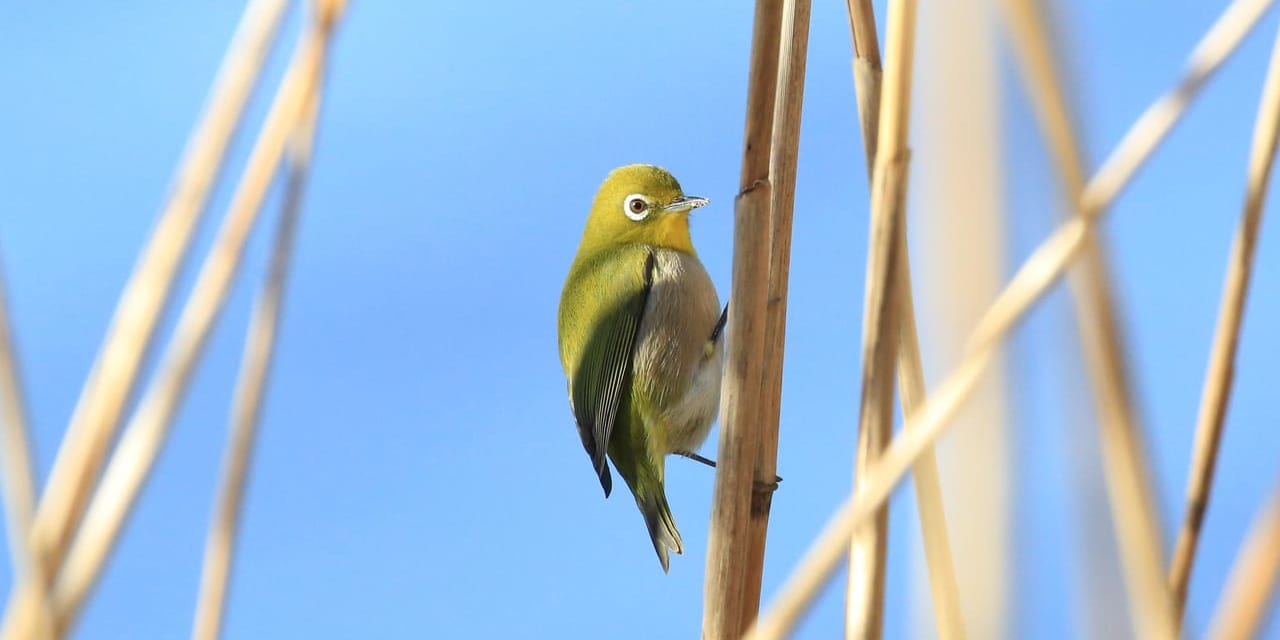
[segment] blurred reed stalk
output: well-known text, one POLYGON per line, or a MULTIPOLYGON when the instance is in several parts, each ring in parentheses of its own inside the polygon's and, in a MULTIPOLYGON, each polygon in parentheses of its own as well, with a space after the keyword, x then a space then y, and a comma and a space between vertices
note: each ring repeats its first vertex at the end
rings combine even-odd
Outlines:
POLYGON ((1228 258, 1226 278, 1199 409, 1186 496, 1186 508, 1168 578, 1179 622, 1182 617, 1202 524, 1208 507, 1215 467, 1233 381, 1236 355, 1266 195, 1272 173, 1280 130, 1280 34, 1278 32, 1258 109, 1248 164, 1246 194, 1238 229, 1228 258))
MULTIPOLYGON (((334 25, 346 3, 330 1, 318 3, 316 26, 305 34, 252 152, 224 224, 197 281, 157 375, 126 430, 87 511, 83 524, 76 530, 78 486, 87 489, 96 473, 67 481, 67 494, 50 498, 51 514, 65 513, 66 520, 49 520, 48 576, 53 576, 53 622, 58 638, 67 633, 104 564, 159 450, 239 265, 245 243, 280 158, 286 138, 304 116, 307 97, 317 92, 323 61, 334 25), (59 567, 61 529, 74 532, 65 566, 59 567)), ((131 379, 135 374, 170 289, 175 271, 187 249, 194 224, 215 180, 228 140, 272 42, 285 5, 258 0, 247 8, 215 88, 208 112, 195 134, 179 174, 179 184, 125 293, 114 326, 76 415, 88 420, 77 430, 74 418, 63 445, 70 460, 99 465, 93 458, 106 452, 90 442, 109 435, 132 383, 102 372, 117 371, 131 379)), ((39 590, 28 581, 24 594, 11 601, 4 638, 29 638, 38 619, 39 590)), ((59 473, 56 465, 48 497, 59 473)))
POLYGON ((854 50, 854 57, 852 65, 860 127, 864 144, 865 163, 869 181, 873 178, 878 145, 879 115, 883 69, 874 12, 871 0, 847 0, 847 9, 850 22, 851 38, 854 50))
POLYGON ((0 432, 4 447, 0 450, 0 480, 13 574, 13 589, 28 583, 34 594, 30 602, 30 637, 42 640, 53 637, 46 577, 39 559, 39 550, 29 534, 34 515, 36 494, 34 465, 17 359, 5 291, 0 282, 0 432))
MULTIPOLYGON (((955 575, 952 562, 938 469, 935 454, 930 449, 913 468, 918 506, 939 636, 944 640, 964 638, 964 630, 955 575)), ((854 53, 854 80, 860 126, 862 130, 868 175, 873 187, 879 136, 881 83, 883 75, 873 8, 870 0, 851 0, 847 3, 854 53)), ((905 227, 905 210, 899 219, 900 227, 897 231, 896 280, 893 286, 897 287, 900 298, 897 370, 904 415, 913 415, 923 403, 926 396, 922 361, 916 328, 905 227)), ((864 461, 860 459, 857 467, 862 470, 864 461)), ((865 451, 860 442, 859 453, 865 451)))
MULTIPOLYGON (((960 362, 970 330, 1004 283, 1008 269, 1004 170, 999 37, 993 0, 937 0, 919 15, 917 56, 912 179, 910 222, 914 231, 906 238, 916 244, 910 256, 925 347, 931 366, 943 373, 960 362)), ((1015 492, 1011 433, 1007 412, 1005 359, 1002 351, 963 409, 957 412, 951 437, 937 444, 942 490, 951 519, 947 522, 950 547, 963 552, 953 555, 957 613, 967 635, 980 639, 1008 635, 1010 588, 1014 575, 1011 506, 1015 492)), ((936 572, 921 576, 928 565, 917 557, 912 564, 915 581, 932 587, 937 602, 936 572)), ((919 635, 939 621, 915 615, 909 626, 919 635)), ((937 535, 936 526, 920 518, 927 562, 929 538, 937 535)), ((914 610, 925 609, 927 595, 917 587, 911 591, 914 610)), ((913 466, 913 486, 920 492, 919 461, 913 466)), ((917 413, 903 412, 908 424, 917 413)))
POLYGON ((773 603, 748 632, 752 638, 778 638, 788 633, 831 575, 850 542, 855 529, 869 520, 917 458, 934 442, 979 381, 997 347, 1012 328, 1066 268, 1082 246, 1090 219, 1108 206, 1167 135, 1205 83, 1253 27, 1270 2, 1266 0, 1238 0, 1229 7, 1192 52, 1183 78, 1174 89, 1162 95, 1141 115, 1086 186, 1078 215, 1057 229, 1028 258, 979 323, 969 341, 969 355, 943 381, 916 418, 908 420, 901 434, 892 442, 859 491, 846 499, 797 565, 773 603))
POLYGON ((216 507, 208 535, 192 637, 196 640, 215 640, 221 636, 229 581, 248 473, 278 332, 287 279, 311 158, 323 87, 321 76, 308 97, 303 116, 289 141, 286 158, 289 174, 267 275, 258 296, 248 330, 236 392, 216 507))
POLYGON ((1207 637, 1217 640, 1246 640, 1259 637, 1267 619, 1268 611, 1275 607, 1274 598, 1280 582, 1280 484, 1262 506, 1245 541, 1238 552, 1219 600, 1207 637))
POLYGON ((93 483, 97 478, 125 404, 131 392, 192 235, 219 174, 228 145, 272 47, 277 29, 288 3, 284 0, 252 0, 247 6, 216 77, 203 116, 194 129, 177 168, 167 203, 121 297, 99 355, 85 384, 51 472, 31 528, 31 536, 40 553, 40 566, 11 591, 0 638, 27 638, 34 620, 19 617, 34 613, 40 594, 39 576, 54 576, 84 510, 93 483))
MULTIPOLYGON (((1146 455, 1145 440, 1133 407, 1132 386, 1125 365, 1126 357, 1110 279, 1110 268, 1101 242, 1090 223, 1083 234, 1080 259, 1068 278, 1076 319, 1098 413, 1105 471, 1111 496, 1111 510, 1132 608, 1135 637, 1166 638, 1176 637, 1173 608, 1163 580, 1163 544, 1146 455)), ((1024 81, 1072 210, 1079 210, 1086 190, 1086 164, 1066 92, 1051 45, 1052 41, 1039 0, 1000 0, 1024 81)))
POLYGON ((137 376, 194 231, 222 165, 226 149, 274 41, 274 36, 287 3, 282 0, 255 0, 247 8, 213 87, 205 115, 193 134, 179 166, 169 200, 121 298, 100 354, 87 380, 56 459, 38 511, 34 531, 46 554, 46 566, 59 565, 83 510, 137 376))
POLYGON ((245 245, 261 210, 261 204, 277 170, 288 139, 305 116, 308 99, 320 81, 334 23, 329 10, 321 9, 312 27, 304 32, 263 124, 213 246, 201 270, 152 383, 143 396, 121 439, 89 506, 52 591, 59 625, 69 628, 102 569, 167 436, 188 385, 242 261, 245 245))
POLYGON ((975 351, 990 342, 999 341, 1030 304, 1039 299, 1057 279, 1084 244, 1087 227, 1118 195, 1164 140, 1209 79, 1252 29, 1274 0, 1236 0, 1223 13, 1193 50, 1185 66, 1184 75, 1175 87, 1161 96, 1141 114, 1086 185, 1080 198, 1078 214, 1062 225, 1030 256, 976 328, 969 343, 975 351))
POLYGON ((785 313, 787 264, 790 247, 791 215, 809 9, 804 0, 757 0, 749 72, 744 153, 739 195, 736 200, 733 276, 729 304, 727 359, 723 388, 720 440, 708 545, 702 637, 710 639, 739 638, 758 611, 767 521, 774 486, 785 313))
MULTIPOLYGON (((1106 475, 1100 453, 1103 444, 1101 431, 1069 428, 1063 433, 1067 447, 1063 450, 1070 466, 1073 527, 1079 543, 1074 556, 1072 585, 1084 637, 1110 637, 1136 620, 1130 611, 1125 578, 1106 475)), ((1059 179, 1060 189, 1039 198, 1047 208, 1064 217, 1075 210, 1087 169, 1082 138, 1074 132, 1083 128, 1071 97, 1080 93, 1072 89, 1072 53, 1065 46, 1073 41, 1069 26, 1049 2, 1010 4, 1002 0, 1006 21, 1012 20, 1009 14, 1024 9, 1039 21, 1029 25, 1001 24, 1009 33, 1015 52, 1025 50, 1039 59, 1016 58, 1024 76, 1023 93, 1037 117, 1052 170, 1057 161, 1059 176, 1071 171, 1077 175, 1059 179), (1043 71, 1035 74, 1034 66, 1044 67, 1043 71), (1046 88, 1035 86, 1052 80, 1046 88), (1032 37, 1031 43, 1018 42, 1032 37)), ((1063 335, 1053 348, 1064 360, 1059 388, 1065 411, 1064 426, 1093 422, 1100 425, 1101 414, 1086 394, 1096 394, 1093 387, 1079 388, 1079 381, 1091 380, 1085 360, 1085 322, 1080 304, 1074 305, 1076 336, 1063 335)), ((1072 295, 1079 299, 1081 268, 1105 275, 1109 272, 1105 264, 1093 269, 1088 263, 1110 255, 1100 231, 1084 249, 1083 262, 1068 274, 1072 295)), ((1120 391, 1122 397, 1133 397, 1130 391, 1120 391)), ((1135 426, 1141 422, 1135 414, 1135 426)))
MULTIPOLYGON (((871 191, 871 211, 862 332, 862 374, 855 486, 855 493, 861 492, 868 473, 892 437, 895 366, 901 328, 902 294, 899 270, 906 257, 902 255, 907 179, 909 161, 908 138, 916 15, 916 0, 894 0, 888 6, 884 84, 879 110, 879 125, 871 191)), ((846 607, 846 638, 873 638, 882 636, 888 526, 887 504, 879 506, 871 521, 854 532, 849 551, 849 580, 846 607)))

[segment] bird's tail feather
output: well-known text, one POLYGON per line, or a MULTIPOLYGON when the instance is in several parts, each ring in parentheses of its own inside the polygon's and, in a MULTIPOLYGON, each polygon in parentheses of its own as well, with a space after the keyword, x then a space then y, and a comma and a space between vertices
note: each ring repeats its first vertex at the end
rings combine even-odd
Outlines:
POLYGON ((683 543, 673 518, 663 489, 659 487, 651 496, 636 495, 636 501, 643 515, 653 544, 664 572, 669 572, 669 550, 679 554, 683 554, 683 543))

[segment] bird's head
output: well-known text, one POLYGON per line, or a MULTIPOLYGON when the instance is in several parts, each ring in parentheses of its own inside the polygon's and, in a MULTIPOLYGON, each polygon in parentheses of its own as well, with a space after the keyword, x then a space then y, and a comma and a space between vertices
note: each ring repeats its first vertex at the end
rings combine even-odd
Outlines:
POLYGON ((685 195, 676 179, 666 170, 653 165, 635 164, 614 169, 606 178, 597 193, 589 215, 583 239, 583 248, 639 243, 682 251, 690 254, 694 253, 690 236, 688 218, 691 210, 709 204, 706 198, 685 195))

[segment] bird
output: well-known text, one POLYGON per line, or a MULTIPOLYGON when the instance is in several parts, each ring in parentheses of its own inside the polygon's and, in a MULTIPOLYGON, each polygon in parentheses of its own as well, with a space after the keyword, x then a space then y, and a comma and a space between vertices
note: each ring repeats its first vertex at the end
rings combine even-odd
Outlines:
POLYGON ((664 572, 669 572, 669 551, 683 554, 683 543, 668 503, 664 484, 665 457, 672 453, 700 459, 694 452, 705 441, 719 409, 727 306, 722 311, 714 284, 692 246, 689 213, 710 203, 707 198, 685 195, 674 175, 655 165, 633 164, 612 170, 597 191, 563 289, 558 312, 558 342, 571 408, 583 446, 607 498, 613 487, 607 457, 633 494, 664 572))

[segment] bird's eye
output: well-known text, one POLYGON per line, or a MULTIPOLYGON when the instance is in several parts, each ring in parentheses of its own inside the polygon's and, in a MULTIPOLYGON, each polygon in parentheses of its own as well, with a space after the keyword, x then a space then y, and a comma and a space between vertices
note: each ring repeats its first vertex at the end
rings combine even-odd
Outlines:
POLYGON ((648 201, 644 196, 638 194, 634 194, 627 197, 624 202, 624 212, 627 217, 635 221, 643 220, 648 214, 650 210, 650 205, 648 201))

